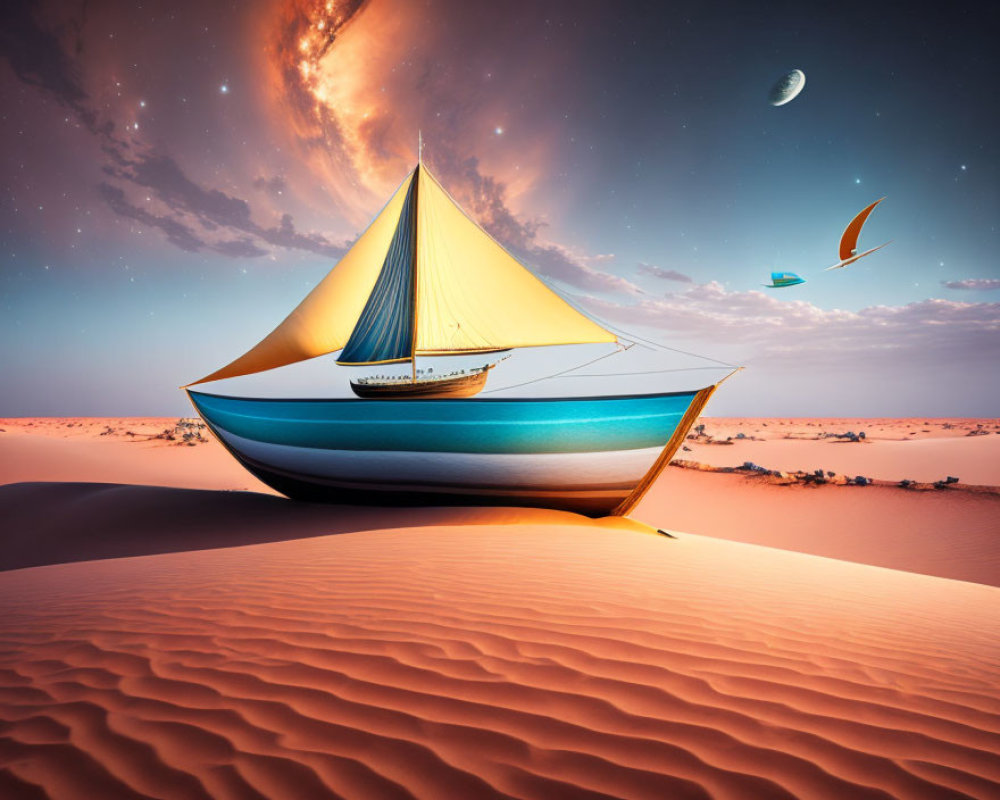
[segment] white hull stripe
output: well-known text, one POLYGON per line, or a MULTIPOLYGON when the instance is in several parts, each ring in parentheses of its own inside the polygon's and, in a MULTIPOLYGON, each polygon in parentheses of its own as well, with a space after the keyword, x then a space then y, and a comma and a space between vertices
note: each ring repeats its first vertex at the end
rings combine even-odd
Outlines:
POLYGON ((329 480, 386 485, 413 484, 455 487, 490 487, 495 489, 580 490, 612 488, 632 488, 654 463, 662 448, 580 453, 505 454, 390 451, 328 450, 260 442, 244 438, 220 429, 216 429, 229 447, 253 461, 291 475, 311 476, 329 480))

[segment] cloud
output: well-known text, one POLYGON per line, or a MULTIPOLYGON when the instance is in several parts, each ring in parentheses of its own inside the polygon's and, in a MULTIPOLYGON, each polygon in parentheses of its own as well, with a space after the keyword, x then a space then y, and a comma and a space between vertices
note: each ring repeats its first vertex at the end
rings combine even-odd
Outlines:
POLYGON ((219 242, 212 245, 212 249, 216 252, 229 256, 239 258, 257 258, 268 254, 268 251, 257 247, 250 238, 239 239, 219 242))
POLYGON ((98 187, 98 192, 113 212, 122 217, 134 220, 150 228, 158 229, 165 233, 168 241, 180 249, 190 252, 198 252, 204 249, 207 243, 196 235, 191 228, 172 217, 156 215, 129 202, 123 190, 118 187, 102 182, 98 187))
MULTIPOLYGON (((78 62, 69 54, 57 35, 40 24, 31 4, 20 2, 0 3, 0 56, 5 57, 17 78, 26 84, 37 87, 71 110, 89 131, 98 137, 108 162, 103 170, 112 182, 102 181, 96 189, 113 213, 163 232, 170 244, 189 252, 209 250, 231 257, 258 257, 268 253, 257 241, 284 248, 302 250, 333 258, 343 255, 345 248, 329 241, 323 234, 297 232, 288 213, 283 215, 279 224, 270 228, 254 222, 248 202, 192 180, 171 155, 136 151, 136 141, 128 142, 114 136, 115 125, 109 120, 103 120, 96 104, 85 90, 78 62), (167 208, 168 213, 156 213, 130 202, 121 184, 132 184, 152 191, 167 208), (212 238, 195 234, 196 227, 213 234, 212 238)), ((257 178, 252 185, 273 195, 280 195, 286 185, 283 177, 257 178)), ((71 18, 59 27, 77 36, 72 51, 78 55, 83 47, 79 37, 84 21, 71 18)))
POLYGON ((280 176, 276 176, 269 178, 259 176, 253 180, 253 187, 257 189, 273 196, 281 196, 287 187, 285 179, 280 176))
POLYGON ((254 237, 273 246, 308 251, 333 258, 341 257, 347 248, 330 242, 322 234, 297 232, 290 214, 284 214, 276 227, 264 227, 253 221, 249 204, 244 200, 215 189, 206 188, 192 180, 172 157, 161 154, 145 154, 122 160, 119 167, 109 167, 105 171, 122 181, 131 183, 151 192, 173 212, 172 216, 155 216, 127 203, 123 192, 119 189, 116 194, 108 191, 112 187, 102 188, 102 195, 116 213, 150 224, 168 233, 168 241, 189 250, 207 247, 223 255, 234 257, 257 257, 268 253, 253 242, 254 237), (183 223, 183 219, 191 219, 207 231, 229 231, 237 234, 235 239, 217 242, 202 241, 196 248, 188 235, 171 235, 169 230, 184 228, 190 235, 191 228, 183 223))
POLYGON ((1000 303, 968 303, 939 299, 930 299, 901 306, 873 306, 856 311, 825 309, 804 301, 785 301, 758 291, 729 292, 718 282, 709 282, 663 298, 646 298, 628 305, 597 298, 586 298, 583 302, 600 315, 624 324, 649 326, 669 333, 675 337, 730 349, 731 357, 751 361, 767 361, 797 368, 804 365, 884 362, 897 358, 926 370, 956 359, 985 364, 1000 358, 1000 303))
POLYGON ((681 272, 671 269, 667 269, 654 265, 643 262, 638 262, 638 273, 651 276, 665 280, 674 281, 684 283, 693 283, 693 278, 681 272))
POLYGON ((958 281, 941 281, 941 284, 947 288, 957 290, 964 290, 987 291, 1000 289, 1000 279, 966 279, 958 281))
POLYGON ((146 155, 131 161, 128 169, 117 171, 118 176, 140 186, 151 189, 173 209, 192 214, 198 218, 207 220, 217 226, 232 227, 241 230, 249 230, 253 227, 250 208, 247 202, 214 189, 206 189, 189 179, 174 159, 165 155, 146 155))
POLYGON ((77 69, 64 50, 59 40, 53 33, 42 28, 36 18, 36 8, 30 3, 11 0, 0 4, 0 54, 6 58, 16 76, 24 83, 43 89, 73 111, 90 130, 97 130, 97 115, 88 105, 88 95, 84 89, 77 69))
POLYGON ((545 275, 575 287, 590 291, 605 293, 643 294, 642 290, 632 282, 620 276, 595 269, 587 264, 587 257, 575 255, 565 247, 555 244, 540 244, 532 242, 525 248, 512 248, 516 255, 545 275))

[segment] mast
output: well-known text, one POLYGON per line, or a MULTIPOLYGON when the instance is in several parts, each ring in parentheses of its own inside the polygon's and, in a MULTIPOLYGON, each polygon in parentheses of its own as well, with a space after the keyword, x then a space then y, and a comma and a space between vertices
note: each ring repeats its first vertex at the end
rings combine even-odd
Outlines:
POLYGON ((418 274, 418 245, 417 241, 419 226, 419 194, 420 174, 422 158, 422 132, 418 128, 418 161, 414 176, 414 188, 413 201, 414 205, 412 217, 413 230, 412 241, 412 260, 413 302, 411 348, 411 382, 416 383, 417 376, 416 359, 417 340, 418 274))

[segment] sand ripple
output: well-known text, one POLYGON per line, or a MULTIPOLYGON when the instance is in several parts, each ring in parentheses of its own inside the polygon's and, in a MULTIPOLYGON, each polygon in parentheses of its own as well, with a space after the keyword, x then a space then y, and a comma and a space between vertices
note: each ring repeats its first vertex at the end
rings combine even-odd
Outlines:
POLYGON ((70 798, 561 798, 1000 797, 1000 589, 691 536, 673 540, 586 525, 477 526, 358 533, 229 549, 44 567, 0 574, 0 796, 70 798))

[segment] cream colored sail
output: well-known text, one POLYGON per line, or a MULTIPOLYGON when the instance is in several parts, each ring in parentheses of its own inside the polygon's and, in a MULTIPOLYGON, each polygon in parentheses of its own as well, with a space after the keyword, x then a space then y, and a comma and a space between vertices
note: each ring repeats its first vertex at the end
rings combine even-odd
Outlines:
POLYGON ((501 247, 462 211, 421 163, 417 208, 415 353, 419 355, 533 346, 615 342, 617 337, 571 307, 501 247))
POLYGON ((265 371, 339 350, 347 341, 376 282, 395 230, 412 176, 412 172, 348 253, 343 256, 335 267, 306 297, 281 324, 251 350, 228 365, 195 382, 191 385, 265 371))
POLYGON ((350 358, 340 363, 389 363, 421 355, 460 353, 534 346, 616 342, 616 336, 576 310, 554 293, 471 220, 421 164, 409 175, 379 215, 339 263, 275 330, 242 357, 190 385, 260 372, 340 350, 357 333, 350 358), (406 271, 412 276, 412 304, 400 310, 394 294, 369 301, 378 282, 407 285, 406 271), (390 359, 374 354, 388 334, 405 333, 410 351, 390 359), (397 234, 397 228, 410 226, 415 212, 415 242, 397 234), (414 179, 415 210, 405 202, 414 179), (411 250, 394 254, 406 241, 411 250))

